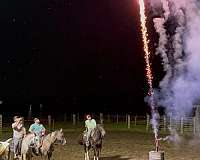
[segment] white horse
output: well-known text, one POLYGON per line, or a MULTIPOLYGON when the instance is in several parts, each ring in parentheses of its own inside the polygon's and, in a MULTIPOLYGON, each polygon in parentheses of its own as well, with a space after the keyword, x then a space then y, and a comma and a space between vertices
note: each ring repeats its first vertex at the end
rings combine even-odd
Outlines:
POLYGON ((37 150, 39 148, 40 144, 39 138, 33 133, 30 133, 28 134, 23 138, 21 148, 21 152, 22 160, 26 160, 26 159, 30 160, 32 158, 33 154, 33 151, 34 149, 37 154, 40 152, 37 150))
POLYGON ((12 141, 12 138, 9 138, 9 139, 3 142, 0 142, 0 159, 4 160, 8 160, 10 156, 10 145, 12 141))

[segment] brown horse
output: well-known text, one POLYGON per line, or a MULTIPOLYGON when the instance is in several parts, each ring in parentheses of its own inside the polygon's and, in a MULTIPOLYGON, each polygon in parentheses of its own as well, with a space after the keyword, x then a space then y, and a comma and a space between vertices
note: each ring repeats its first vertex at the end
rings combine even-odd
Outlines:
POLYGON ((99 125, 97 125, 97 127, 92 131, 90 136, 89 139, 89 146, 86 145, 87 138, 86 137, 85 133, 81 134, 80 141, 79 139, 79 144, 84 146, 85 156, 85 160, 89 160, 89 150, 92 148, 94 152, 94 157, 93 155, 94 160, 99 160, 100 153, 102 148, 102 141, 105 135, 105 131, 103 127, 99 125))

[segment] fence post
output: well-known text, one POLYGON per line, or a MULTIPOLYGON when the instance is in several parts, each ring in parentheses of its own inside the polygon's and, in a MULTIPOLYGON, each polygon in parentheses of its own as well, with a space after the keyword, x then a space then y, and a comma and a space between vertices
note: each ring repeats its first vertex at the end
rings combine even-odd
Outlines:
POLYGON ((30 105, 28 113, 28 120, 31 120, 32 118, 32 105, 30 105))
POLYGON ((80 121, 80 117, 78 112, 77 114, 77 123, 81 122, 80 121))
POLYGON ((117 113, 116 118, 116 122, 118 125, 119 121, 119 115, 117 113))
POLYGON ((181 118, 181 134, 183 134, 184 130, 184 121, 182 120, 184 120, 182 116, 181 118))
POLYGON ((49 131, 51 131, 51 115, 48 115, 48 123, 49 131))
POLYGON ((55 130, 55 120, 53 118, 52 123, 52 130, 55 130))
POLYGON ((169 120, 169 127, 172 128, 172 119, 170 115, 169 120))
POLYGON ((76 115, 75 114, 71 115, 73 116, 73 125, 76 125, 76 115))
POLYGON ((2 132, 2 127, 3 129, 2 122, 2 115, 0 115, 0 132, 2 132))
POLYGON ((136 127, 137 124, 137 114, 134 118, 134 123, 136 127))
POLYGON ((100 123, 103 124, 103 113, 100 113, 100 123))
POLYGON ((65 112, 64 117, 64 122, 68 121, 67 120, 67 116, 65 112))
POLYGON ((130 129, 130 113, 127 117, 128 121, 128 129, 130 129))
POLYGON ((150 116, 147 114, 146 125, 146 131, 150 130, 149 129, 150 116))
POLYGON ((163 118, 163 122, 164 132, 166 132, 167 121, 166 120, 166 116, 164 114, 163 118))
POLYGON ((108 124, 110 121, 110 114, 108 114, 107 118, 108 120, 108 124))
POLYGON ((196 132, 196 117, 193 117, 193 133, 195 136, 196 132))

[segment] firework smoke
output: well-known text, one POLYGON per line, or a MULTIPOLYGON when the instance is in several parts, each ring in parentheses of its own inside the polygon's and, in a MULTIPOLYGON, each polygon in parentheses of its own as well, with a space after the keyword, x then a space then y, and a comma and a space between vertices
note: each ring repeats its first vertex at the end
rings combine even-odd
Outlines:
POLYGON ((164 137, 166 138, 161 138, 161 140, 166 141, 172 142, 176 144, 180 144, 181 140, 181 138, 175 129, 169 128, 170 134, 171 135, 164 137))
POLYGON ((160 83, 160 88, 158 92, 155 92, 157 98, 156 101, 160 105, 165 107, 167 112, 173 114, 174 118, 186 115, 190 113, 192 109, 194 103, 198 102, 200 98, 200 57, 200 47, 199 43, 200 39, 200 2, 197 0, 151 0, 152 7, 157 6, 162 6, 164 13, 160 16, 163 18, 158 18, 154 19, 154 24, 156 31, 159 35, 159 39, 158 46, 156 53, 160 55, 162 59, 164 68, 166 75, 160 83))

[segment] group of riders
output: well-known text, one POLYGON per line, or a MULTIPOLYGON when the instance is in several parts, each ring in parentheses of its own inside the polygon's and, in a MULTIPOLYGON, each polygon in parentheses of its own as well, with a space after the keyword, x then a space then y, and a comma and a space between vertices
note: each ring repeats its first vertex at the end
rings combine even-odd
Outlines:
MULTIPOLYGON (((14 116, 12 125, 13 133, 13 143, 14 159, 20 158, 21 152, 20 154, 22 142, 23 139, 26 135, 26 130, 24 126, 24 122, 22 117, 16 116, 14 116)), ((42 145, 45 134, 46 136, 46 131, 45 127, 41 124, 39 119, 38 118, 34 118, 34 123, 30 125, 29 129, 29 133, 34 133, 36 139, 37 138, 39 141, 39 145, 37 149, 39 150, 42 145)), ((91 115, 89 114, 87 115, 86 116, 85 124, 86 130, 84 131, 84 135, 86 138, 86 146, 89 146, 89 137, 91 136, 92 132, 96 127, 97 125, 95 119, 92 119, 91 115)))
MULTIPOLYGON (((13 120, 15 121, 12 123, 13 135, 13 143, 14 157, 15 159, 20 157, 20 153, 22 141, 23 139, 26 135, 26 130, 24 126, 23 118, 18 116, 14 116, 13 120)), ((45 127, 41 124, 39 119, 38 118, 34 118, 34 123, 32 124, 31 125, 28 131, 30 132, 28 133, 34 133, 36 138, 38 138, 39 142, 40 142, 40 146, 38 146, 39 148, 42 144, 42 140, 44 136, 46 131, 45 127)))

